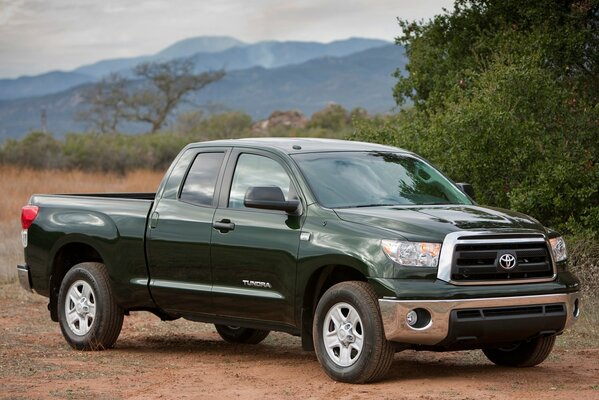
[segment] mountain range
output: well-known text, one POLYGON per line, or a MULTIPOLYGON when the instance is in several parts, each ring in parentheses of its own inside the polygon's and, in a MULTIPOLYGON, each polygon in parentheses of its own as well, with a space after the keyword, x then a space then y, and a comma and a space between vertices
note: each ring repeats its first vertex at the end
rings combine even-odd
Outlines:
MULTIPOLYGON (((245 111, 255 119, 264 118, 274 110, 297 109, 307 114, 323 108, 327 103, 336 102, 347 108, 362 107, 372 112, 385 112, 394 106, 391 90, 394 80, 391 75, 395 69, 403 67, 407 61, 403 49, 383 40, 354 38, 327 43, 288 41, 283 42, 269 41, 248 44, 230 37, 196 37, 178 42, 155 54, 136 57, 104 60, 69 71, 55 71, 35 76, 28 76, 15 79, 0 79, 0 142, 10 137, 17 138, 41 127, 40 114, 46 113, 48 130, 59 136, 69 131, 83 131, 86 126, 74 120, 74 115, 84 107, 82 93, 102 77, 112 72, 127 74, 138 63, 148 61, 165 61, 177 58, 191 58, 198 72, 220 69, 227 71, 225 78, 192 95, 191 103, 200 106, 217 105, 222 108, 245 111)), ((144 128, 132 126, 126 129, 133 132, 144 128)))

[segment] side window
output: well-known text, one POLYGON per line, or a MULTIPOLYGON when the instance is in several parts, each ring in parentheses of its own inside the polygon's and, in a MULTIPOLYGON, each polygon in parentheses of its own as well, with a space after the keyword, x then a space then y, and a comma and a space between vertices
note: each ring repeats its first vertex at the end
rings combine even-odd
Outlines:
POLYGON ((215 187, 221 165, 224 157, 224 153, 199 153, 194 160, 183 185, 180 196, 180 200, 199 205, 211 206, 213 202, 215 187))
POLYGON ((262 186, 275 186, 281 188, 286 200, 290 200, 290 197, 294 198, 296 194, 295 190, 287 173, 279 163, 267 157, 251 154, 242 154, 238 159, 233 178, 228 205, 231 208, 245 208, 244 203, 245 194, 249 187, 262 186))

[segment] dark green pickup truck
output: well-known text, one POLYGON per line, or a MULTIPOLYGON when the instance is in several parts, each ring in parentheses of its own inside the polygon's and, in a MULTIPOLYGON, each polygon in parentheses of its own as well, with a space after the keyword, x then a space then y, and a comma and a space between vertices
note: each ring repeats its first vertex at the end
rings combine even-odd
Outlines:
POLYGON ((48 298, 51 318, 59 323, 66 341, 75 349, 94 350, 112 347, 120 332, 124 315, 137 310, 151 311, 165 320, 179 318, 212 323, 226 341, 257 344, 273 330, 301 336, 303 349, 314 350, 325 372, 334 380, 359 383, 381 379, 389 369, 395 352, 406 349, 437 350, 481 349, 495 364, 520 367, 538 365, 549 355, 557 336, 572 324, 579 315, 579 282, 567 269, 566 245, 560 236, 524 214, 476 205, 469 184, 454 184, 419 156, 401 149, 366 143, 310 139, 240 139, 189 144, 175 159, 155 194, 34 195, 22 211, 22 234, 26 264, 17 266, 22 286, 48 298))

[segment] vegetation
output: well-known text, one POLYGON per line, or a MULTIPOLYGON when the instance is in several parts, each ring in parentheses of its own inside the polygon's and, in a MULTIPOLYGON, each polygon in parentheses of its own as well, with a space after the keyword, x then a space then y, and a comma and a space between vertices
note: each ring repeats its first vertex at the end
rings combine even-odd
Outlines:
POLYGON ((101 132, 116 132, 119 124, 125 122, 136 122, 149 124, 151 134, 157 131, 165 125, 169 116, 185 99, 190 93, 200 90, 209 84, 221 79, 224 75, 224 71, 208 72, 198 74, 194 73, 194 63, 188 59, 175 59, 167 62, 145 62, 138 65, 132 70, 134 79, 129 79, 118 73, 112 73, 93 86, 84 98, 89 107, 78 115, 79 119, 89 122, 94 130, 101 132))
POLYGON ((350 112, 338 105, 331 105, 303 124, 288 126, 284 123, 289 116, 299 116, 305 119, 299 112, 274 112, 269 121, 278 120, 265 129, 258 128, 249 115, 235 111, 211 115, 207 115, 200 111, 192 111, 179 115, 175 121, 171 130, 138 135, 118 133, 70 133, 60 140, 48 133, 34 132, 20 140, 7 140, 0 148, 0 164, 14 165, 31 168, 44 169, 74 169, 123 173, 130 170, 139 168, 157 170, 165 170, 178 153, 188 143, 207 140, 258 136, 300 136, 341 138, 351 134, 351 115, 360 115, 366 119, 367 113, 359 109, 350 112))
POLYGON ((390 118, 359 121, 355 139, 388 143, 416 151, 431 160, 456 181, 474 183, 480 203, 519 210, 534 216, 548 226, 572 233, 599 235, 599 28, 599 1, 541 1, 457 0, 454 9, 427 22, 400 21, 404 33, 396 42, 405 46, 409 59, 407 77, 399 74, 394 92, 398 105, 412 100, 414 107, 390 118))

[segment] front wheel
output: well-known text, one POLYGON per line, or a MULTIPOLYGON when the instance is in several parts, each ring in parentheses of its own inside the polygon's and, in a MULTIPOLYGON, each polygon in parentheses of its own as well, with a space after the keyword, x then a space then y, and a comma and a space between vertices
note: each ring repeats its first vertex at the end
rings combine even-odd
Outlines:
POLYGON ((365 383, 382 379, 387 373, 391 365, 394 354, 394 349, 385 337, 376 295, 368 283, 357 281, 341 282, 329 288, 320 299, 316 308, 313 329, 313 337, 317 357, 324 370, 331 378, 337 381, 353 383, 365 383))
POLYGON ((246 328, 235 326, 221 325, 215 324, 216 329, 221 338, 228 342, 235 343, 253 344, 257 344, 262 341, 269 335, 270 331, 266 330, 260 330, 256 329, 246 328))
POLYGON ((549 355, 553 348, 555 341, 555 336, 540 337, 527 341, 516 343, 510 346, 487 348, 483 349, 483 352, 488 359, 497 365, 513 367, 533 367, 543 362, 549 355))
POLYGON ((93 262, 85 262, 73 266, 66 274, 60 286, 58 301, 58 313, 61 330, 67 342, 74 348, 78 350, 100 350, 112 347, 118 338, 122 327, 124 315, 123 311, 116 303, 113 296, 108 275, 104 264, 93 262))

